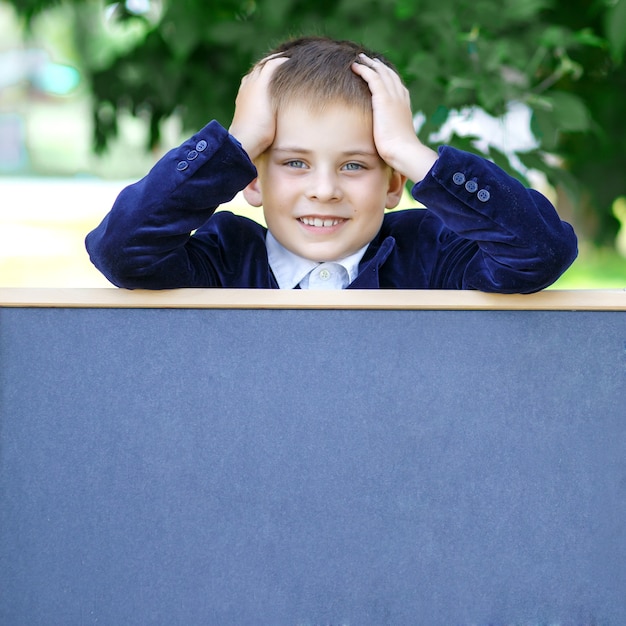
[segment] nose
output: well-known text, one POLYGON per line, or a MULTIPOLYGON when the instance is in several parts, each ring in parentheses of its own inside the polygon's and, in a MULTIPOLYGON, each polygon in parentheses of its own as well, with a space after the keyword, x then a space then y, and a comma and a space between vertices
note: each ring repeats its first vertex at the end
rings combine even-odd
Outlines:
POLYGON ((324 202, 330 202, 340 199, 342 194, 339 178, 334 170, 329 168, 319 168, 313 172, 309 179, 309 186, 307 192, 308 197, 313 200, 324 202))

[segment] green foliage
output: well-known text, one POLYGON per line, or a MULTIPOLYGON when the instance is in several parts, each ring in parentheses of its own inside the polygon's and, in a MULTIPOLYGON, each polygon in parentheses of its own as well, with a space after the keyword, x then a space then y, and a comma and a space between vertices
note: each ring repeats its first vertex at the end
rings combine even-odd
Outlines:
MULTIPOLYGON (((418 133, 425 143, 446 121, 451 111, 477 105, 494 115, 503 114, 511 101, 525 102, 533 110, 532 129, 540 144, 538 149, 517 156, 525 164, 543 170, 555 184, 564 185, 579 198, 579 228, 598 241, 611 240, 617 227, 609 209, 615 197, 626 194, 624 171, 626 132, 622 104, 626 75, 622 61, 626 47, 626 0, 219 0, 162 0, 143 15, 132 11, 133 3, 118 3, 105 21, 104 7, 95 0, 64 0, 75 9, 78 44, 93 92, 96 148, 102 151, 117 131, 117 118, 122 109, 150 120, 150 147, 159 143, 161 121, 176 113, 187 131, 195 131, 213 117, 228 126, 240 78, 258 58, 290 35, 319 34, 355 40, 385 54, 398 68, 410 89, 414 110, 423 114, 425 121, 418 133), (545 151, 562 158, 566 171, 544 158, 545 151)), ((12 0, 20 12, 28 17, 62 0, 12 0)), ((488 156, 512 172, 507 156, 490 147, 488 156)), ((469 139, 452 135, 450 144, 477 150, 469 139)))
POLYGON ((617 64, 621 63, 626 46, 626 0, 617 0, 613 5, 608 8, 604 18, 606 35, 611 51, 612 58, 617 64))
POLYGON ((559 23, 571 32, 584 33, 584 45, 572 46, 569 60, 580 71, 563 74, 555 84, 556 89, 578 99, 579 104, 566 110, 566 117, 553 120, 558 138, 553 151, 562 157, 564 167, 554 171, 556 177, 568 176, 570 181, 576 181, 575 186, 569 183, 570 192, 578 191, 575 205, 578 230, 595 243, 613 245, 619 225, 612 212, 612 207, 616 198, 626 195, 626 149, 626 122, 623 103, 626 90, 626 65, 617 62, 622 58, 626 41, 626 0, 574 0, 556 4, 545 18, 559 23), (587 110, 587 125, 577 112, 581 104, 587 110), (578 120, 582 127, 576 132, 567 126, 576 125, 578 120))

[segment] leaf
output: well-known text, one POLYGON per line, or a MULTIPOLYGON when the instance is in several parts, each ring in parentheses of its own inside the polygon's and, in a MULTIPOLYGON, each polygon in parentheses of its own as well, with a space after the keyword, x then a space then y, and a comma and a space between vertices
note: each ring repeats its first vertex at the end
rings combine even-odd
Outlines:
POLYGON ((616 64, 621 64, 626 46, 626 0, 618 0, 615 4, 607 10, 605 18, 605 29, 611 52, 613 59, 616 64))
POLYGON ((447 144, 466 152, 474 153, 481 152, 477 147, 478 142, 480 141, 480 137, 473 135, 459 135, 454 131, 447 142, 447 144))
POLYGON ((584 28, 574 33, 574 37, 575 41, 582 45, 599 48, 603 48, 606 46, 606 42, 603 38, 598 36, 594 33, 592 29, 588 28, 584 28))
POLYGON ((198 22, 193 13, 189 11, 185 5, 180 3, 172 3, 168 8, 166 13, 163 17, 162 24, 160 28, 164 39, 169 45, 172 51, 178 59, 182 59, 186 58, 202 38, 203 34, 202 29, 202 24, 198 22))
POLYGON ((489 157, 493 162, 510 175, 516 178, 526 186, 529 187, 529 182, 522 172, 521 172, 512 165, 511 160, 509 156, 493 146, 489 146, 489 157))
POLYGON ((555 187, 561 187, 565 192, 573 206, 577 206, 579 204, 581 195, 581 188, 579 182, 566 169, 558 167, 552 167, 545 170, 549 182, 555 187))
POLYGON ((434 126, 440 126, 444 124, 447 119, 449 114, 449 111, 447 107, 441 105, 437 107, 437 108, 431 118, 431 121, 434 126))
POLYGON ((520 152, 516 153, 517 157, 524 166, 529 169, 533 169, 546 172, 551 166, 547 164, 542 152, 538 150, 532 150, 525 152, 520 152))
POLYGON ((543 149, 550 151, 556 149, 558 144, 558 130, 552 117, 551 113, 539 108, 534 108, 531 119, 531 132, 540 142, 543 149))
POLYGON ((570 37, 569 31, 560 25, 549 25, 542 34, 539 43, 540 45, 550 49, 555 48, 564 48, 568 45, 570 37))
POLYGON ((549 8, 551 3, 550 0, 514 0, 508 3, 505 8, 507 16, 508 17, 513 20, 526 21, 536 19, 537 14, 549 8))
POLYGON ((557 128, 562 131, 569 132, 583 132, 590 129, 591 123, 589 112, 582 99, 571 93, 560 91, 553 91, 546 97, 552 106, 551 115, 557 128))
POLYGON ((561 188, 567 195, 571 204, 575 207, 579 202, 581 188, 576 179, 561 165, 552 165, 543 153, 537 150, 527 152, 517 153, 517 157, 524 166, 528 168, 543 172, 552 186, 561 188))

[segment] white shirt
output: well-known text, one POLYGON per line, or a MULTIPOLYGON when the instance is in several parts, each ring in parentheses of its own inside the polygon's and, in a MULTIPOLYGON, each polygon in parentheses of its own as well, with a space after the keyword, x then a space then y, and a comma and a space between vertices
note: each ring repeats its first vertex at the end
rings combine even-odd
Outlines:
POLYGON ((269 230, 266 237, 266 245, 270 267, 278 283, 280 289, 292 289, 299 285, 303 289, 344 289, 357 277, 359 264, 368 246, 367 245, 355 253, 345 258, 335 262, 316 262, 299 256, 288 250, 275 239, 269 230))

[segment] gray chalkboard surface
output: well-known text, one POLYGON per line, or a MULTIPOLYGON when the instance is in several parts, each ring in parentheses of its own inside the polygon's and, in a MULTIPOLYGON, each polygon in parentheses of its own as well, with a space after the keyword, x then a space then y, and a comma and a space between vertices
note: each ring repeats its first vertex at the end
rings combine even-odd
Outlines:
POLYGON ((626 313, 613 311, 448 311, 27 308, 0 308, 0 623, 10 625, 134 624, 297 625, 626 625, 626 313))

